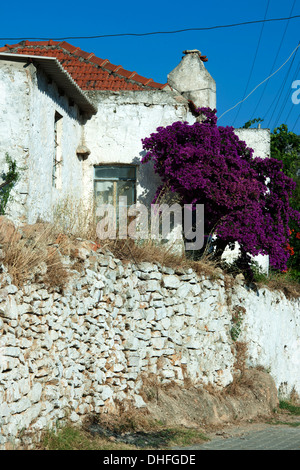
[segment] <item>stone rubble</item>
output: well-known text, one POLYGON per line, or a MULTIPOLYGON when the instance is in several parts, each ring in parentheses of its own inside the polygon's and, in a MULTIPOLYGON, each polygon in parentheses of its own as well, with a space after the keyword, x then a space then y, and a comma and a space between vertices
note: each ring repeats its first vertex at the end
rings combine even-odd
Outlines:
POLYGON ((66 418, 77 424, 90 414, 113 409, 115 400, 131 400, 135 407, 147 406, 142 397, 143 378, 154 374, 161 383, 172 381, 184 386, 186 379, 199 386, 210 384, 222 388, 232 382, 236 357, 234 343, 231 337, 232 319, 232 307, 244 304, 247 291, 238 284, 230 292, 225 289, 224 277, 221 273, 212 281, 198 275, 191 269, 179 271, 148 263, 124 263, 99 249, 97 252, 86 250, 80 254, 85 267, 81 273, 74 270, 70 281, 64 289, 48 288, 42 283, 28 283, 22 288, 14 287, 5 266, 0 275, 0 449, 17 446, 26 439, 26 435, 38 437, 41 432, 66 418))

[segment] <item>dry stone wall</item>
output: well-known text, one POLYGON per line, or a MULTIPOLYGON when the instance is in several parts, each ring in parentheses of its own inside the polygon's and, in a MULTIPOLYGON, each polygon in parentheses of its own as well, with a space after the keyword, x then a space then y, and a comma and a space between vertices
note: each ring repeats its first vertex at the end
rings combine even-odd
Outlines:
MULTIPOLYGON (((214 282, 198 275, 191 269, 179 271, 148 263, 123 263, 111 255, 83 250, 81 254, 83 268, 81 272, 74 271, 71 280, 63 290, 47 288, 43 283, 29 283, 18 290, 3 265, 0 277, 0 448, 19 443, 24 430, 36 436, 66 417, 75 423, 79 423, 90 414, 112 409, 116 401, 131 400, 136 407, 146 406, 142 394, 144 381, 154 375, 158 381, 174 381, 184 386, 186 380, 198 386, 209 384, 223 388, 232 381, 236 358, 232 330, 237 325, 233 320, 233 312, 243 312, 245 325, 242 339, 250 344, 252 365, 268 366, 280 382, 287 382, 287 389, 300 387, 297 377, 297 347, 299 352, 299 302, 284 301, 284 314, 294 321, 289 332, 293 345, 293 359, 289 368, 289 377, 284 377, 284 368, 273 363, 278 362, 263 342, 268 333, 267 323, 263 328, 263 319, 267 311, 271 322, 273 303, 278 306, 277 300, 264 292, 258 297, 256 293, 247 291, 238 280, 230 289, 226 285, 224 274, 218 273, 214 282), (255 318, 261 315, 260 328, 261 339, 255 330, 255 318)), ((277 307, 276 318, 278 337, 272 337, 273 352, 277 355, 284 349, 285 337, 281 339, 283 316, 277 307)))

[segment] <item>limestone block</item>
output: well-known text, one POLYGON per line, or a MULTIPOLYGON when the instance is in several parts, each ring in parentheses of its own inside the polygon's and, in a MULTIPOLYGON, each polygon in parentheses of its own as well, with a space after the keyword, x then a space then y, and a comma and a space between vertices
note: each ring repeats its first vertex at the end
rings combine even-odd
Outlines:
POLYGON ((101 397, 103 401, 105 401, 113 396, 113 389, 107 385, 103 385, 105 386, 102 386, 101 397))
POLYGON ((19 400, 15 402, 9 404, 9 408, 11 416, 12 415, 19 414, 31 407, 31 402, 29 398, 28 397, 24 397, 19 400))
POLYGON ((163 349, 166 341, 164 337, 152 337, 151 339, 151 343, 154 349, 163 349))
POLYGON ((160 308, 156 308, 155 313, 155 318, 158 322, 159 321, 167 317, 167 309, 164 307, 160 308))
POLYGON ((140 345, 140 341, 135 337, 132 335, 128 336, 123 343, 123 347, 125 351, 127 350, 132 351, 130 350, 134 351, 138 350, 140 345))
POLYGON ((10 413, 10 408, 8 404, 9 403, 3 402, 1 402, 0 405, 0 418, 8 417, 10 413))
POLYGON ((32 387, 28 394, 28 396, 31 402, 33 403, 37 403, 41 399, 42 391, 43 389, 41 384, 39 383, 35 383, 32 387))
POLYGON ((6 302, 0 306, 0 316, 12 320, 17 320, 19 315, 18 308, 18 306, 15 299, 13 295, 8 295, 7 298, 6 302))
POLYGON ((35 403, 35 404, 30 407, 31 408, 26 409, 24 413, 22 413, 19 429, 28 429, 30 425, 40 414, 42 407, 42 403, 35 403))
POLYGON ((6 393, 6 399, 8 403, 15 402, 21 399, 22 398, 22 394, 18 382, 12 382, 9 387, 6 393))
POLYGON ((148 322, 152 322, 150 321, 154 320, 155 316, 155 309, 153 308, 147 308, 144 313, 145 315, 145 320, 148 322))
POLYGON ((134 404, 136 408, 143 408, 147 406, 145 402, 141 396, 139 395, 134 395, 134 404))
POLYGON ((106 376, 105 378, 105 373, 98 367, 97 366, 95 373, 95 377, 96 381, 100 384, 103 384, 105 382, 106 376))
POLYGON ((167 288, 174 289, 178 289, 180 285, 180 279, 175 275, 163 275, 162 282, 164 287, 167 288))
POLYGON ((156 271, 158 270, 157 266, 151 263, 147 262, 142 262, 138 264, 138 270, 143 271, 141 272, 147 273, 151 272, 156 271))
POLYGON ((161 288, 159 281, 155 280, 149 280, 144 283, 144 287, 146 292, 153 292, 157 291, 160 292, 161 288))
POLYGON ((20 363, 19 359, 11 357, 4 357, 0 355, 0 372, 6 371, 10 371, 16 369, 17 369, 20 364, 20 363))
MULTIPOLYGON (((181 283, 181 284, 178 288, 176 292, 176 296, 177 296, 180 298, 186 298, 191 291, 193 291, 194 294, 197 295, 192 288, 192 285, 188 283, 181 283)), ((200 289, 199 290, 200 292, 200 289)))
POLYGON ((6 348, 2 348, 1 352, 3 355, 4 356, 9 356, 17 358, 21 357, 20 356, 21 352, 19 347, 4 347, 6 348))

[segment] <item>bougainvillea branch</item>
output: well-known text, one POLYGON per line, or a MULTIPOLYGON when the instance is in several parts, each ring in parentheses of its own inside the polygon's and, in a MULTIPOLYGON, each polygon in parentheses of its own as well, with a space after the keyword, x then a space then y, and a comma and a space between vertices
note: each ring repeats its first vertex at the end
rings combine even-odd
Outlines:
POLYGON ((281 162, 275 159, 254 157, 252 149, 234 133, 234 128, 217 126, 216 109, 200 108, 196 111, 202 120, 191 125, 186 122, 176 122, 166 127, 159 127, 157 131, 141 142, 146 153, 142 161, 143 165, 152 159, 154 170, 160 177, 163 185, 168 185, 169 190, 178 194, 183 204, 205 204, 205 233, 209 234, 213 229, 216 236, 216 244, 223 248, 228 244, 238 241, 242 252, 255 256, 259 254, 269 255, 271 267, 284 271, 290 252, 286 249, 288 242, 290 220, 300 221, 300 213, 290 207, 289 201, 295 188, 295 182, 283 173, 281 162))

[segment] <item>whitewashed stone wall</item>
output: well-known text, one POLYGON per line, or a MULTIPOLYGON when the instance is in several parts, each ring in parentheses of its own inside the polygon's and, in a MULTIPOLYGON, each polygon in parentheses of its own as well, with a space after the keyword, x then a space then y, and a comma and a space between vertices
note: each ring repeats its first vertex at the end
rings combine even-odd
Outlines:
MULTIPOLYGON (((8 168, 5 161, 6 152, 17 164, 18 168, 26 168, 28 161, 29 137, 29 115, 30 103, 28 78, 23 68, 23 64, 15 64, 8 61, 0 61, 0 160, 0 168, 1 172, 7 172, 8 168), (17 93, 13 92, 18 89, 17 93)), ((24 172, 24 176, 14 192, 14 205, 9 208, 10 215, 14 218, 18 219, 24 216, 24 208, 28 192, 28 179, 27 172, 24 172)))
POLYGON ((242 313, 240 340, 247 343, 249 351, 249 365, 262 366, 269 370, 282 393, 300 392, 299 367, 300 338, 299 301, 289 301, 281 295, 262 290, 259 295, 247 291, 238 281, 228 290, 222 274, 213 282, 190 271, 180 272, 147 263, 123 264, 113 257, 82 249, 80 254, 85 268, 81 273, 74 271, 72 281, 61 293, 59 289, 49 290, 42 284, 29 284, 20 289, 13 285, 5 269, 0 278, 0 447, 5 449, 11 442, 18 446, 20 432, 25 430, 38 436, 40 431, 52 426, 67 416, 77 424, 87 415, 112 408, 114 400, 131 399, 137 408, 145 405, 142 395, 144 377, 154 374, 160 381, 174 381, 183 386, 186 379, 196 385, 211 384, 221 388, 232 382, 236 359, 232 329, 238 325, 231 320, 237 311, 242 313))
POLYGON ((35 222, 38 217, 44 220, 50 220, 52 216, 52 211, 57 202, 73 195, 80 196, 82 187, 82 163, 76 155, 76 150, 82 139, 82 123, 77 105, 70 106, 66 94, 61 95, 55 83, 51 82, 41 70, 36 68, 33 64, 25 65, 24 63, 1 59, 0 65, 0 171, 7 171, 5 160, 6 151, 17 164, 17 168, 20 174, 20 179, 13 189, 6 213, 14 222, 22 221, 35 222), (61 149, 63 157, 59 170, 61 174, 61 188, 52 188, 52 171, 55 152, 54 123, 55 111, 62 115, 62 128, 61 149))
POLYGON ((67 95, 63 93, 61 97, 55 82, 48 83, 48 79, 42 71, 32 69, 30 85, 30 111, 29 118, 30 130, 28 171, 30 176, 28 188, 29 192, 27 203, 27 221, 32 224, 39 218, 43 220, 51 220, 54 208, 59 201, 64 201, 68 198, 81 195, 82 189, 82 163, 77 156, 76 151, 82 139, 82 123, 77 105, 70 106, 67 95), (57 167, 58 183, 57 187, 52 187, 52 172, 56 146, 54 130, 54 123, 56 111, 62 116, 61 123, 61 136, 59 144, 62 158, 57 167))
POLYGON ((259 297, 254 295, 247 295, 244 288, 238 293, 243 295, 238 298, 242 301, 246 311, 242 325, 241 334, 239 340, 247 342, 248 356, 247 362, 250 367, 261 366, 266 370, 270 372, 278 389, 279 396, 283 398, 289 397, 293 390, 300 396, 300 300, 296 301, 289 301, 282 292, 272 292, 267 289, 259 289, 259 297))

